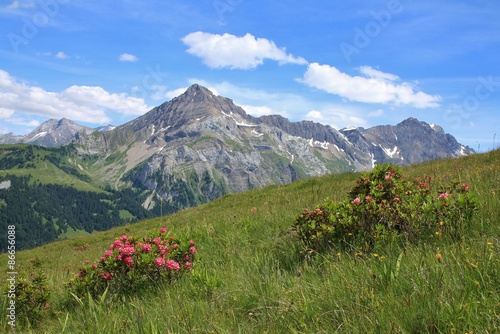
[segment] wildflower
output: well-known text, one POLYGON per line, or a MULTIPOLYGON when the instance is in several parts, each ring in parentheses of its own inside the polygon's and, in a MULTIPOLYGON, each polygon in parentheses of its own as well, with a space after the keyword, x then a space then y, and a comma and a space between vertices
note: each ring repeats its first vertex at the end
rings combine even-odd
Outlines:
POLYGON ((103 276, 103 278, 107 281, 111 280, 112 279, 112 275, 108 272, 106 272, 103 276))
POLYGON ((369 195, 368 194, 365 198, 365 199, 367 202, 371 202, 372 201, 372 197, 369 195))
POLYGON ((121 247, 125 245, 121 242, 123 241, 117 240, 115 240, 111 246, 110 247, 111 250, 116 248, 120 248, 121 247))
POLYGON ((196 243, 192 240, 189 241, 190 245, 190 246, 194 246, 195 244, 196 243))
POLYGON ((93 270, 97 269, 98 265, 94 263, 93 265, 92 263, 92 269, 95 269, 93 270))
POLYGON ((193 246, 189 248, 189 252, 192 254, 195 254, 197 251, 195 247, 193 246))
POLYGON ((437 255, 436 253, 436 258, 439 262, 441 260, 442 256, 439 252, 437 255))
POLYGON ((184 265, 186 269, 190 270, 191 268, 192 270, 192 263, 188 262, 187 261, 184 265))
POLYGON ((164 228, 160 228, 159 232, 162 234, 166 233, 167 231, 167 229, 163 227, 164 228))
POLYGON ((175 251, 178 247, 178 244, 173 244, 172 247, 175 251))
POLYGON ((128 237, 126 235, 122 235, 120 238, 120 241, 125 242, 129 241, 128 240, 128 237))
POLYGON ((128 256, 127 256, 123 258, 123 262, 129 267, 133 267, 134 262, 132 257, 128 256))
POLYGON ((100 262, 103 263, 106 261, 106 256, 105 258, 104 256, 100 258, 100 262))
POLYGON ((450 196, 450 194, 446 192, 445 192, 441 194, 440 194, 438 198, 439 199, 441 200, 446 199, 450 196))
POLYGON ((154 239, 153 242, 154 243, 158 246, 162 241, 161 237, 158 237, 154 239))
POLYGON ((128 256, 132 255, 135 251, 134 247, 133 247, 129 245, 120 248, 119 251, 123 256, 128 256))
POLYGON ((400 198, 398 197, 396 197, 392 200, 397 203, 400 202, 400 198))
POLYGON ((149 253, 152 249, 152 248, 151 244, 146 244, 142 245, 142 252, 145 253, 149 253))
POLYGON ((384 179, 386 181, 387 181, 391 180, 391 176, 390 175, 386 175, 384 179))
POLYGON ((106 258, 111 257, 113 254, 114 253, 110 250, 106 250, 104 254, 106 258))
POLYGON ((158 267, 163 266, 165 264, 165 260, 161 257, 159 257, 154 260, 154 265, 158 267))
POLYGON ((340 262, 341 257, 341 253, 339 253, 341 252, 337 253, 337 258, 340 262))
POLYGON ((442 226, 444 225, 444 222, 442 221, 440 221, 439 225, 442 226))
POLYGON ((424 189, 424 188, 428 188, 428 184, 424 182, 420 182, 419 184, 419 188, 424 189))
POLYGON ((168 247, 164 245, 159 245, 158 248, 160 252, 160 255, 164 256, 165 254, 170 253, 170 251, 168 247))
POLYGON ((462 186, 465 191, 468 191, 469 187, 470 186, 466 183, 463 183, 462 186))
POLYGON ((377 253, 374 253, 373 255, 376 259, 379 255, 377 253))
POLYGON ((353 201, 353 203, 357 205, 360 204, 361 201, 359 197, 356 197, 353 201))
POLYGON ((185 255, 185 258, 184 258, 186 261, 190 261, 191 258, 189 254, 185 255))
POLYGON ((380 185, 379 183, 377 187, 380 191, 381 190, 385 187, 384 186, 381 182, 380 185))
POLYGON ((435 232, 436 236, 440 236, 441 234, 441 232, 437 231, 435 232))
POLYGON ((493 242, 489 241, 488 240, 487 245, 493 245, 493 242))
POLYGON ((179 270, 180 268, 180 264, 173 260, 168 260, 166 263, 166 268, 170 270, 179 270))

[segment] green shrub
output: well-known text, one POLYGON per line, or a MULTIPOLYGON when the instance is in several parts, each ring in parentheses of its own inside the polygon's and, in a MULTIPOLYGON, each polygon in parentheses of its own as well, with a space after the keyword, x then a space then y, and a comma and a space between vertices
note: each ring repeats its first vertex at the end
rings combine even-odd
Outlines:
POLYGON ((460 240, 471 223, 477 205, 466 183, 454 182, 446 186, 439 185, 429 176, 412 180, 405 180, 398 166, 386 164, 376 166, 371 172, 362 174, 344 201, 338 202, 328 199, 314 210, 305 209, 296 219, 294 227, 307 253, 321 252, 332 248, 343 251, 356 252, 370 251, 379 245, 416 243, 439 239, 460 240))
POLYGON ((159 233, 141 239, 124 235, 114 241, 97 263, 90 265, 87 260, 87 266, 81 268, 76 277, 72 279, 68 285, 69 292, 81 299, 89 294, 95 298, 103 294, 107 290, 108 294, 129 294, 154 285, 171 282, 179 277, 187 271, 191 270, 196 250, 194 240, 182 242, 172 236, 168 235, 165 228, 161 228, 159 233))
POLYGON ((15 303, 15 318, 22 324, 26 323, 32 326, 38 324, 43 317, 48 312, 49 306, 50 290, 48 286, 46 273, 40 271, 36 272, 22 273, 15 279, 14 290, 10 286, 6 288, 6 293, 15 303))

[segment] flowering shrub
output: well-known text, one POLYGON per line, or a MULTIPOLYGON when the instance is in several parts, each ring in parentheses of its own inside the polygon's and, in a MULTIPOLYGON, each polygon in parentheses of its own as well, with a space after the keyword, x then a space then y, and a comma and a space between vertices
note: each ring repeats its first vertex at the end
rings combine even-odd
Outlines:
POLYGON ((305 209, 296 219, 294 227, 300 240, 308 251, 317 252, 332 248, 358 252, 371 250, 378 244, 397 241, 415 243, 438 237, 447 237, 453 240, 459 240, 472 219, 476 204, 467 184, 455 182, 446 187, 434 185, 431 177, 418 178, 410 181, 405 180, 398 166, 385 164, 378 165, 369 173, 363 173, 350 192, 346 200, 339 202, 328 199, 314 210, 305 209))
POLYGON ((147 237, 141 239, 124 235, 114 241, 103 254, 99 261, 81 268, 76 277, 72 279, 68 285, 70 291, 80 298, 89 293, 94 297, 101 295, 107 288, 109 293, 119 293, 136 291, 153 284, 159 284, 172 281, 191 269, 195 254, 197 251, 193 240, 184 243, 167 234, 166 228, 161 228, 158 234, 147 237))

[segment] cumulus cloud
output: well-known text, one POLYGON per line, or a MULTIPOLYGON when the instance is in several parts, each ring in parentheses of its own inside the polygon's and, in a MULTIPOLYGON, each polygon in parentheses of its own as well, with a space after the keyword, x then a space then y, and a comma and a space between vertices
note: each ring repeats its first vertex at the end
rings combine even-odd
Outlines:
POLYGON ((126 62, 134 62, 138 61, 138 57, 134 55, 126 53, 124 53, 119 56, 119 61, 126 62))
POLYGON ((181 40, 189 47, 187 52, 200 58, 205 64, 211 68, 252 69, 263 64, 265 59, 269 59, 277 61, 281 64, 307 64, 306 60, 302 58, 287 54, 285 48, 278 48, 273 41, 268 40, 264 38, 256 38, 250 34, 240 37, 226 33, 222 35, 202 32, 198 31, 187 35, 181 40))
POLYGON ((345 98, 349 100, 368 103, 376 103, 402 105, 409 105, 418 108, 429 108, 438 107, 441 99, 439 95, 429 95, 421 91, 417 91, 415 86, 407 82, 396 83, 399 78, 396 75, 385 73, 367 66, 361 67, 360 72, 365 76, 351 76, 338 70, 338 69, 332 66, 315 63, 310 63, 303 77, 304 78, 297 80, 310 86, 345 98))
POLYGON ((33 86, 20 82, 11 76, 6 71, 0 70, 0 114, 7 117, 13 116, 12 110, 16 113, 38 115, 53 118, 59 118, 66 117, 76 121, 82 121, 97 124, 102 124, 111 121, 105 112, 111 111, 127 115, 142 115, 150 109, 145 103, 143 99, 131 97, 126 94, 121 94, 109 93, 101 87, 91 86, 72 86, 60 92, 49 92, 39 87, 33 86))

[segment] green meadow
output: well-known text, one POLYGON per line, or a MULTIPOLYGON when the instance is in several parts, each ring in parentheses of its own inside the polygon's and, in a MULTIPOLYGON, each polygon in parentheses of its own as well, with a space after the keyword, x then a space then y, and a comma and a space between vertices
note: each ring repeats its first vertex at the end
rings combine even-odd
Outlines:
MULTIPOLYGON (((468 184, 478 203, 478 209, 471 223, 470 234, 455 242, 440 240, 399 249, 391 247, 360 255, 333 251, 321 254, 306 262, 292 228, 295 220, 304 208, 313 208, 327 198, 343 200, 360 175, 355 173, 332 175, 225 196, 215 201, 166 216, 49 244, 37 248, 16 253, 16 270, 28 278, 40 270, 46 274, 50 297, 40 309, 36 319, 28 319, 16 313, 16 333, 500 333, 500 149, 482 154, 456 159, 445 159, 401 168, 406 178, 430 176, 437 182, 447 183, 455 181, 468 184), (76 274, 85 261, 97 262, 111 243, 122 234, 142 236, 165 226, 174 236, 196 240, 197 256, 192 271, 170 284, 156 285, 145 291, 123 295, 106 294, 96 300, 89 298, 78 300, 68 293, 66 285, 76 274)), ((12 330, 6 316, 9 299, 3 293, 0 299, 1 313, 0 332, 7 333, 12 330)), ((0 279, 6 286, 8 256, 4 252, 0 257, 1 268, 0 279)))

